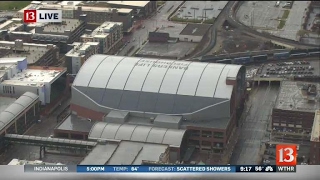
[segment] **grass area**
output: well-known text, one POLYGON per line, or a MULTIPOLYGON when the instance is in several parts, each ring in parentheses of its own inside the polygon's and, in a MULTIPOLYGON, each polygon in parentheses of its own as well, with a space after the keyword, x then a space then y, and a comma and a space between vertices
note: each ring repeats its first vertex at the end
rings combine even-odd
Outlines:
POLYGON ((215 18, 211 18, 213 19, 208 19, 202 22, 205 24, 213 24, 215 20, 215 18))
POLYGON ((189 19, 179 18, 177 15, 173 17, 172 16, 171 21, 179 22, 183 22, 188 23, 186 22, 197 23, 201 23, 202 21, 203 20, 195 19, 189 19))
POLYGON ((280 22, 277 28, 280 29, 281 29, 285 26, 286 20, 280 20, 280 22))
POLYGON ((277 28, 280 29, 282 29, 285 25, 287 17, 288 18, 290 11, 291 10, 284 10, 284 12, 282 16, 282 19, 281 19, 277 28))
POLYGON ((19 10, 25 7, 30 4, 31 1, 0 1, 0 10, 19 10))
POLYGON ((284 12, 282 16, 282 20, 284 20, 288 18, 290 11, 291 10, 284 10, 284 12))
POLYGON ((157 7, 158 7, 166 3, 166 1, 157 1, 157 7))

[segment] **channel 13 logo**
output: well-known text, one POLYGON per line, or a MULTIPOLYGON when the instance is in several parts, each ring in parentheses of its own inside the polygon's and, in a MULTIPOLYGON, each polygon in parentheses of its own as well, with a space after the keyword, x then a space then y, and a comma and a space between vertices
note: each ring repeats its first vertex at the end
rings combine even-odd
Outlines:
POLYGON ((295 166, 297 163, 297 145, 285 144, 280 144, 276 145, 276 165, 279 166, 295 166))

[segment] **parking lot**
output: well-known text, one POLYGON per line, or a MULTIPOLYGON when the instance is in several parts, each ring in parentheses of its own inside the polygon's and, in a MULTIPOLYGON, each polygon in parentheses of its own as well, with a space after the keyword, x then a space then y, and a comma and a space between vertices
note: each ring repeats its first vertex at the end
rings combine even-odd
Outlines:
POLYGON ((303 21, 306 16, 306 10, 308 7, 309 1, 294 1, 292 8, 283 8, 283 6, 286 1, 282 1, 278 7, 275 6, 275 1, 245 1, 239 9, 237 13, 237 17, 244 25, 251 26, 261 31, 266 31, 276 36, 294 40, 298 40, 297 32, 301 29, 303 21), (287 19, 283 19, 285 22, 283 28, 279 29, 278 28, 280 21, 283 17, 284 11, 288 9, 290 12, 287 19))
POLYGON ((275 1, 245 1, 239 8, 237 14, 237 19, 241 22, 247 26, 250 26, 258 29, 271 30, 276 30, 279 23, 278 19, 282 17, 284 10, 280 4, 278 7, 275 7, 275 1))
POLYGON ((256 76, 263 77, 271 77, 269 78, 275 77, 282 78, 280 77, 286 78, 294 76, 302 77, 311 76, 315 76, 320 74, 319 67, 319 62, 315 61, 295 61, 291 62, 283 62, 272 64, 268 64, 260 66, 261 70, 256 75, 256 76))
POLYGON ((298 40, 298 36, 297 35, 298 31, 302 28, 302 23, 303 23, 306 16, 306 10, 310 1, 294 1, 293 5, 290 11, 290 13, 287 19, 284 28, 279 31, 272 32, 273 35, 285 38, 294 40, 298 40))
POLYGON ((221 11, 225 6, 228 2, 229 1, 203 1, 200 3, 197 1, 186 1, 184 5, 179 9, 176 15, 179 17, 177 18, 190 19, 196 19, 200 20, 205 19, 205 20, 215 18, 219 15, 221 11))

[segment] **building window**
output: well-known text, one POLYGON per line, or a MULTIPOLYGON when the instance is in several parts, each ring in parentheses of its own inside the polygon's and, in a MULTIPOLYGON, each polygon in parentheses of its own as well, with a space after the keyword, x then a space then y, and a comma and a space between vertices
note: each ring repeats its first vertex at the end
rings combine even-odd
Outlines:
POLYGON ((214 149, 213 152, 218 154, 222 152, 222 151, 218 149, 214 149))
POLYGON ((12 90, 13 88, 13 94, 15 94, 15 90, 13 86, 12 90))
POLYGON ((205 146, 210 146, 211 148, 211 142, 207 141, 202 141, 202 145, 205 146))
POLYGON ((200 135, 200 131, 198 130, 192 130, 191 132, 191 136, 195 137, 199 137, 200 135))
POLYGON ((39 89, 37 89, 37 95, 39 95, 39 89))
POLYGON ((212 132, 210 131, 202 131, 202 137, 211 138, 212 136, 212 132))
POLYGON ((214 138, 223 139, 224 137, 224 133, 222 132, 214 132, 214 138))

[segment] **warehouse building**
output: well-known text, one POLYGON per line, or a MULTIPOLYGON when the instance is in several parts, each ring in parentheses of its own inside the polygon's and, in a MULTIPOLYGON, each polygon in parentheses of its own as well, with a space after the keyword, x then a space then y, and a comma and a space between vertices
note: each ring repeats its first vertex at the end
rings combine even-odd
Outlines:
POLYGON ((311 136, 311 140, 310 138, 311 143, 310 148, 310 164, 315 165, 320 165, 320 110, 318 110, 315 112, 315 116, 312 129, 311 136))
POLYGON ((112 54, 117 51, 121 44, 123 36, 123 23, 119 22, 104 22, 102 24, 89 34, 83 34, 81 37, 81 41, 84 42, 99 42, 99 52, 97 53, 104 54, 112 54))
POLYGON ((201 152, 211 153, 213 158, 222 164, 227 162, 233 149, 236 138, 235 131, 242 111, 246 86, 245 77, 245 68, 237 65, 214 64, 195 62, 149 59, 144 58, 101 55, 94 55, 87 60, 78 73, 72 87, 72 98, 70 107, 73 114, 95 121, 104 121, 108 123, 139 125, 173 129, 186 129, 190 134, 187 140, 189 146, 195 147, 201 152))
POLYGON ((99 42, 87 42, 83 43, 79 42, 76 42, 70 45, 72 48, 69 52, 65 54, 65 61, 67 69, 67 72, 70 74, 77 74, 77 73, 84 62, 91 56, 98 53, 99 49, 99 42))
POLYGON ((156 1, 108 1, 104 3, 108 4, 110 7, 115 8, 120 8, 133 9, 133 16, 137 18, 146 17, 150 15, 156 11, 157 9, 157 5, 156 1))
POLYGON ((14 41, 0 41, 0 58, 18 58, 20 57, 25 58, 26 56, 27 62, 30 65, 48 66, 57 63, 59 59, 59 48, 56 46, 52 44, 43 44, 29 43, 25 43, 21 40, 18 39, 14 41))
POLYGON ((3 138, 5 134, 22 134, 28 129, 39 119, 40 109, 39 96, 33 93, 27 92, 21 96, 17 99, 8 97, 0 96, 0 152, 4 151, 5 145, 3 138))
POLYGON ((62 11, 62 18, 69 19, 79 19, 80 15, 86 14, 87 16, 87 23, 90 24, 97 24, 99 25, 107 21, 116 22, 122 22, 123 24, 123 31, 126 32, 132 31, 131 30, 133 22, 132 17, 132 9, 118 8, 99 7, 83 6, 66 5, 50 4, 39 4, 41 5, 34 4, 30 4, 30 5, 26 7, 18 12, 18 16, 19 18, 23 18, 23 14, 24 10, 29 9, 61 9, 62 11))
POLYGON ((66 89, 67 82, 66 81, 66 69, 59 67, 53 67, 27 66, 26 59, 13 59, 0 58, 1 76, 2 80, 0 83, 0 96, 5 96, 18 98, 26 92, 31 92, 38 95, 42 105, 48 104, 58 98, 66 89))
POLYGON ((184 29, 180 32, 179 36, 179 40, 181 41, 192 42, 200 42, 209 30, 211 27, 211 25, 205 24, 187 24, 184 29))
POLYGON ((272 118, 273 136, 276 138, 283 138, 284 135, 288 139, 304 139, 309 141, 314 119, 315 111, 320 108, 319 97, 320 83, 310 83, 295 81, 282 81, 279 93, 274 107, 272 113, 272 118))

